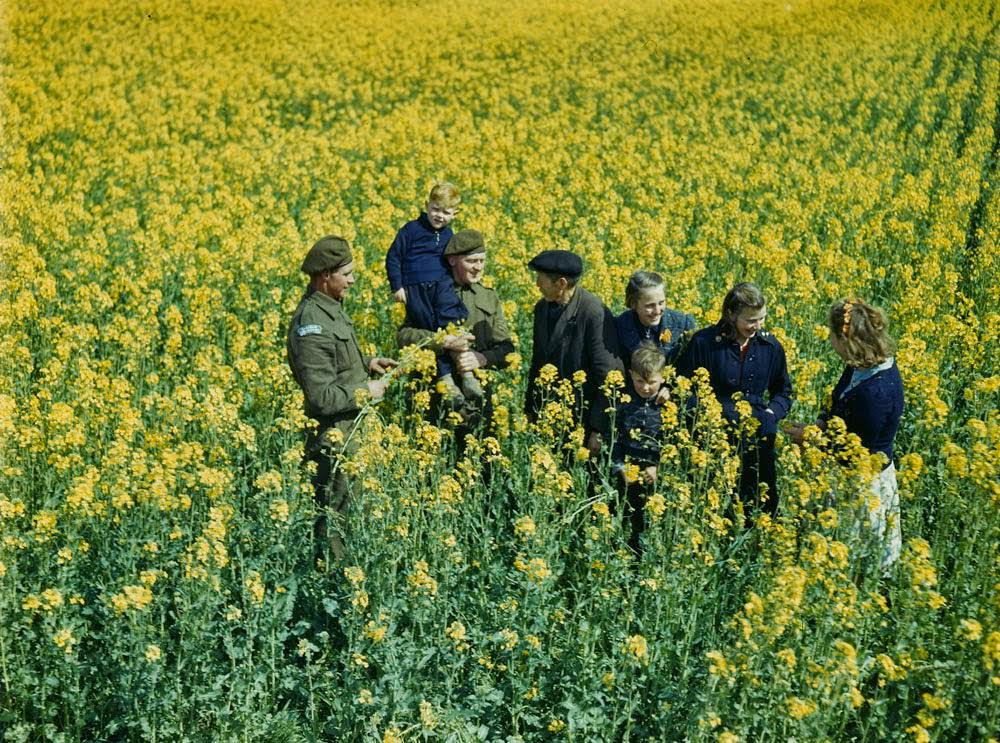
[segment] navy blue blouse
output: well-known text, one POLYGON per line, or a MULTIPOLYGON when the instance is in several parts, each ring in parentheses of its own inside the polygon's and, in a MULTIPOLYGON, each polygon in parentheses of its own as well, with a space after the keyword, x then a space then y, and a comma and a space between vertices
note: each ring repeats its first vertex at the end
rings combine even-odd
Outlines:
POLYGON ((855 369, 847 365, 833 391, 831 410, 820 416, 822 421, 835 416, 842 418, 848 431, 859 436, 863 445, 872 453, 883 452, 891 464, 894 456, 893 443, 904 407, 903 383, 897 366, 894 362, 891 367, 863 381, 844 395, 843 391, 847 388, 855 369))
POLYGON ((779 421, 787 415, 792 405, 793 392, 783 348, 777 339, 767 331, 758 331, 750 340, 742 361, 739 345, 722 334, 723 327, 719 324, 702 329, 694 335, 677 360, 677 372, 690 378, 696 369, 703 368, 708 370, 713 390, 723 409, 724 418, 732 422, 739 420, 733 395, 742 393, 742 398, 751 404, 754 416, 760 423, 757 433, 761 437, 775 434, 779 421))
POLYGON ((627 368, 632 353, 644 342, 651 342, 662 350, 670 364, 674 362, 680 350, 680 343, 684 333, 695 328, 694 318, 687 314, 667 308, 664 312, 658 325, 654 327, 642 325, 635 311, 631 309, 626 310, 616 317, 615 322, 621 354, 627 368))

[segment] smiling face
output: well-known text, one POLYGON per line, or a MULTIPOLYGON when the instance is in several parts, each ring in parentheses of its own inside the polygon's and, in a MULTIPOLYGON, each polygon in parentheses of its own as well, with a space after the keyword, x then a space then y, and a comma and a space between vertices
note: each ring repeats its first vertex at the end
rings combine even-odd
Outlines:
POLYGON ((763 328, 767 313, 766 306, 758 309, 746 308, 740 311, 736 317, 730 319, 736 331, 736 340, 741 346, 763 328))
POLYGON ((665 294, 663 286, 655 286, 641 291, 636 298, 633 308, 641 324, 646 327, 654 327, 658 325, 663 316, 665 308, 665 294))
POLYGON ((342 301, 346 295, 350 287, 355 281, 353 270, 353 262, 350 262, 332 271, 325 272, 320 275, 318 290, 337 301, 342 301))
POLYGON ((481 252, 462 255, 449 255, 447 259, 452 271, 453 277, 458 284, 466 286, 479 283, 482 278, 486 261, 486 254, 481 252))
POLYGON ((436 230, 440 230, 447 226, 456 216, 457 209, 445 207, 433 201, 429 201, 426 205, 426 212, 431 226, 436 230))

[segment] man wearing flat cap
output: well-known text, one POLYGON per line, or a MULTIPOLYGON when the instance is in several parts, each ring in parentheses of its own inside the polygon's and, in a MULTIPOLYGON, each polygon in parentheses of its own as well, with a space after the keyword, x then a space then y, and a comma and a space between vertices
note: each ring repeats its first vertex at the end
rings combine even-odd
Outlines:
POLYGON ((289 364, 295 380, 303 390, 306 415, 318 421, 318 428, 307 433, 305 460, 317 462, 317 470, 313 482, 320 511, 315 530, 319 547, 326 545, 337 559, 343 555, 343 517, 346 511, 351 483, 347 476, 336 464, 338 458, 350 455, 358 446, 353 431, 360 408, 359 397, 381 398, 385 392, 385 382, 369 379, 369 374, 381 375, 397 364, 394 360, 380 357, 369 358, 362 355, 350 320, 343 311, 342 302, 355 280, 351 250, 346 240, 338 236, 326 236, 313 245, 302 264, 302 271, 310 277, 308 288, 293 315, 288 329, 286 345, 289 364))
MULTIPOLYGON (((453 235, 442 254, 448 264, 458 297, 468 310, 467 325, 470 332, 446 336, 441 344, 429 346, 436 352, 450 352, 456 372, 466 374, 480 368, 489 369, 506 367, 507 357, 514 349, 499 297, 495 291, 482 285, 487 249, 482 233, 474 230, 462 230, 453 235)), ((416 344, 435 334, 431 331, 416 327, 407 321, 396 333, 399 347, 416 344)), ((479 400, 468 399, 464 410, 467 414, 477 408, 479 400)))
POLYGON ((582 409, 587 448, 595 456, 600 449, 602 439, 609 434, 608 402, 600 389, 608 373, 613 370, 623 371, 613 316, 600 299, 577 284, 583 272, 583 263, 578 255, 566 250, 546 250, 528 262, 528 267, 537 273, 536 285, 543 296, 534 307, 533 349, 527 389, 526 412, 531 420, 535 420, 542 406, 542 395, 537 382, 540 370, 549 363, 555 367, 559 377, 570 379, 579 371, 586 373, 586 380, 577 393, 577 402, 582 409))

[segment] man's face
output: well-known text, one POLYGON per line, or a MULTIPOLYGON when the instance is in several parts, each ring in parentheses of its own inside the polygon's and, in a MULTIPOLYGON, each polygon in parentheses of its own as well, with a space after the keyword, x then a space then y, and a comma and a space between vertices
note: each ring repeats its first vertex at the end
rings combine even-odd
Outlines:
POLYGON ((482 280, 486 259, 486 253, 473 253, 464 255, 448 256, 448 261, 451 268, 453 277, 458 284, 465 286, 478 283, 482 280))
POLYGON ((430 223, 435 230, 441 230, 446 226, 455 218, 457 211, 455 208, 448 208, 430 200, 426 205, 426 212, 430 223))
POLYGON ((320 291, 335 300, 342 302, 350 287, 355 281, 353 270, 353 261, 332 271, 324 273, 324 277, 319 288, 320 291))
POLYGON ((542 272, 537 272, 536 276, 536 285, 545 300, 552 302, 558 301, 561 295, 565 283, 561 277, 555 279, 542 272))

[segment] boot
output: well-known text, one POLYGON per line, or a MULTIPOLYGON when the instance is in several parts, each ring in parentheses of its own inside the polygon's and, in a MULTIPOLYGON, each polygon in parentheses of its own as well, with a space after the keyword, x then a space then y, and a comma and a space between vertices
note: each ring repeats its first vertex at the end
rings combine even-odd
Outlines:
POLYGON ((461 374, 460 383, 461 389, 467 399, 476 401, 481 400, 484 396, 484 392, 473 372, 469 371, 461 374))
POLYGON ((436 386, 439 393, 441 393, 453 409, 459 409, 465 404, 465 397, 462 391, 456 384, 452 375, 449 373, 443 375, 438 378, 436 386))

